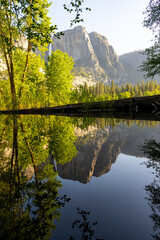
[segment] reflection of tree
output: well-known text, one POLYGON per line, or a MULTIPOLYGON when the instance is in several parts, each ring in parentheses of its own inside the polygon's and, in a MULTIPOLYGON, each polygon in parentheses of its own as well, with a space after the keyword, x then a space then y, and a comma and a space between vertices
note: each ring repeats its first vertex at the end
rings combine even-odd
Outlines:
MULTIPOLYGON (((77 206, 77 213, 80 217, 73 222, 72 225, 73 230, 74 228, 78 228, 79 232, 80 230, 81 238, 83 240, 91 240, 94 235, 95 235, 94 226, 98 224, 97 222, 90 223, 89 219, 88 218, 88 217, 90 214, 91 213, 83 210, 80 210, 77 206)), ((72 236, 70 236, 70 240, 74 240, 75 238, 72 236)))
POLYGON ((58 163, 62 164, 62 165, 72 160, 72 159, 76 154, 76 148, 74 144, 73 143, 75 142, 74 129, 72 121, 70 119, 63 117, 57 117, 55 121, 50 122, 49 127, 48 133, 49 139, 48 143, 49 145, 49 149, 50 153, 57 162, 58 163))
POLYGON ((147 156, 149 160, 146 162, 146 166, 148 167, 152 167, 154 169, 156 174, 158 174, 157 178, 158 176, 159 178, 160 172, 160 164, 159 166, 160 160, 160 143, 159 143, 154 140, 148 140, 150 141, 145 141, 144 145, 140 147, 142 148, 141 149, 146 156, 147 156))
POLYGON ((89 126, 94 126, 100 129, 102 129, 108 126, 112 128, 114 130, 117 125, 122 124, 128 127, 130 127, 136 124, 139 128, 145 128, 143 127, 151 128, 159 126, 157 121, 141 120, 137 120, 114 118, 106 116, 102 117, 99 118, 91 117, 75 118, 74 121, 75 126, 76 126, 82 129, 88 129, 89 126))
MULTIPOLYGON (((54 123, 55 119, 50 120, 51 125, 45 122, 43 118, 35 119, 26 117, 20 118, 14 116, 12 123, 11 118, 1 119, 0 132, 0 160, 1 158, 0 167, 0 239, 49 239, 51 235, 51 230, 55 229, 54 219, 59 219, 60 215, 60 210, 70 199, 65 196, 60 197, 58 193, 60 187, 62 186, 48 158, 49 154, 48 140, 50 143, 53 136, 49 134, 49 130, 54 123), (29 178, 27 171, 28 167, 32 169, 32 176, 29 178), (13 129, 9 126, 13 125, 13 129)), ((69 132, 70 138, 70 149, 73 144, 73 149, 76 150, 72 140, 74 139, 71 132, 69 132)), ((54 131, 60 131, 57 124, 57 129, 54 127, 54 131)), ((67 155, 65 155, 65 161, 67 161, 67 155)), ((76 151, 72 151, 72 155, 76 151)), ((70 160, 70 154, 68 158, 70 160)))
POLYGON ((153 172, 155 175, 154 181, 149 185, 145 186, 145 190, 146 190, 148 196, 147 197, 148 202, 152 210, 152 215, 150 216, 154 223, 154 227, 153 229, 155 233, 152 235, 154 239, 159 240, 160 238, 160 141, 159 143, 154 140, 145 141, 145 142, 143 146, 141 146, 141 149, 145 155, 149 158, 147 162, 145 163, 147 167, 148 168, 152 168, 154 172, 153 172))

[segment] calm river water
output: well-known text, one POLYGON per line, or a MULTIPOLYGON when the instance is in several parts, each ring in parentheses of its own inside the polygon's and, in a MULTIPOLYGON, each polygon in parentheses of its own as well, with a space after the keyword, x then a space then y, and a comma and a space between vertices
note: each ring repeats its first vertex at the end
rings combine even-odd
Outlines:
POLYGON ((105 118, 76 118, 49 116, 1 116, 0 123, 0 239, 31 239, 43 239, 66 240, 72 239, 95 240, 143 240, 160 239, 160 126, 159 122, 109 119, 105 118))

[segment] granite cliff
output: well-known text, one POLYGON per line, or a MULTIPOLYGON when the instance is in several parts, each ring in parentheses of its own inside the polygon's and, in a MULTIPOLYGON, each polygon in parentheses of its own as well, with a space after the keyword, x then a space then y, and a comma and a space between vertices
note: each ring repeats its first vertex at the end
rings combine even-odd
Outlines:
POLYGON ((114 50, 114 49, 111 45, 110 46, 106 37, 99 34, 95 32, 91 32, 89 35, 93 48, 99 64, 102 69, 104 69, 105 73, 108 75, 109 79, 116 79, 118 80, 120 74, 124 72, 124 68, 123 66, 119 61, 119 59, 117 55, 114 50))
POLYGON ((81 75, 82 71, 85 72, 87 77, 99 81, 106 83, 110 82, 113 78, 116 81, 120 81, 119 75, 124 75, 124 70, 123 66, 119 61, 118 57, 113 48, 108 42, 107 38, 95 32, 90 33, 89 35, 85 28, 85 27, 78 26, 71 30, 64 31, 64 35, 59 39, 53 37, 53 44, 50 45, 45 57, 47 59, 48 55, 50 55, 50 52, 59 49, 64 52, 66 52, 71 56, 72 56, 75 63, 74 68, 75 73, 81 75))
MULTIPOLYGON (((92 81, 100 81, 106 84, 110 84, 112 80, 118 85, 126 84, 128 82, 134 85, 140 82, 144 79, 144 72, 139 72, 138 68, 145 59, 145 56, 137 52, 137 51, 118 56, 114 50, 113 46, 110 45, 106 37, 99 34, 95 32, 88 33, 84 27, 78 26, 73 29, 64 31, 64 36, 61 36, 60 39, 53 37, 53 44, 49 45, 48 50, 45 55, 46 61, 52 50, 53 51, 59 49, 64 52, 66 52, 71 56, 72 56, 75 63, 74 68, 74 72, 75 76, 81 76, 75 79, 83 85, 85 82, 86 78, 90 86, 92 81)), ((160 78, 156 77, 156 78, 160 83, 160 78)))

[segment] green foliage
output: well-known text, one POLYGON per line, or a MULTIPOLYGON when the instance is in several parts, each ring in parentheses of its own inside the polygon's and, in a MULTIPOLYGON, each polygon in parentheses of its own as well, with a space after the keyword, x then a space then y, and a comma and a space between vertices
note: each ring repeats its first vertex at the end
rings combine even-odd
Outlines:
MULTIPOLYGON (((74 144, 76 139, 74 135, 74 126, 85 130, 91 125, 99 129, 109 126, 113 129, 119 124, 123 124, 130 126, 135 123, 141 126, 155 127, 153 121, 135 121, 111 118, 107 119, 95 118, 72 118, 62 117, 20 116, 2 115, 0 119, 0 239, 50 239, 52 232, 56 229, 55 221, 60 219, 61 209, 70 199, 65 196, 59 196, 59 190, 62 186, 57 177, 57 173, 55 170, 54 160, 59 164, 64 164, 71 160, 76 155, 76 148, 74 144), (33 170, 30 176, 27 172, 28 168, 33 170)), ((159 155, 160 146, 159 142, 150 141, 144 143, 145 154, 155 161, 159 160, 159 155)), ((84 211, 79 211, 80 214, 84 215, 84 211)), ((90 232, 90 227, 86 230, 90 232)), ((159 166, 157 163, 158 169, 159 171, 159 166)), ((86 226, 82 223, 85 228, 86 226)))
MULTIPOLYGON (((72 0, 69 5, 68 7, 66 4, 63 5, 65 10, 71 13, 74 11, 76 14, 74 19, 72 20, 71 21, 71 25, 70 23, 71 27, 73 24, 83 22, 83 20, 84 19, 80 18, 80 15, 84 9, 83 10, 82 5, 84 2, 84 0, 72 0)), ((86 6, 85 10, 87 10, 91 11, 91 9, 87 7, 86 6)))
POLYGON ((150 77, 154 77, 155 75, 159 75, 160 73, 160 43, 158 42, 156 43, 151 47, 146 49, 144 49, 146 50, 142 53, 147 55, 146 61, 142 63, 141 67, 140 65, 140 70, 147 72, 148 73, 144 76, 147 78, 150 77))
POLYGON ((87 84, 84 86, 81 85, 79 88, 80 89, 76 89, 72 91, 72 95, 71 102, 77 103, 80 102, 93 102, 95 101, 95 97, 93 93, 91 92, 90 91, 87 85, 87 84))
POLYGON ((74 143, 76 139, 74 135, 74 131, 71 120, 70 119, 62 117, 57 117, 56 120, 51 123, 50 122, 49 132, 48 132, 51 137, 50 138, 48 142, 49 145, 48 145, 50 152, 57 162, 58 163, 63 165, 64 164, 72 160, 72 159, 76 154, 76 148, 74 144, 72 143, 74 143))
POLYGON ((119 94, 118 99, 130 98, 131 97, 131 93, 126 91, 127 92, 121 93, 119 94))
POLYGON ((147 7, 145 12, 146 16, 143 23, 144 23, 144 27, 151 29, 155 36, 154 41, 154 45, 151 47, 144 50, 145 51, 141 53, 144 54, 146 54, 147 58, 146 57, 146 61, 144 61, 140 67, 140 70, 145 71, 146 71, 146 73, 145 77, 153 77, 160 74, 160 24, 159 26, 160 18, 160 1, 158 0, 150 0, 149 4, 147 7))
POLYGON ((0 25, 4 27, 1 30, 0 39, 1 45, 5 44, 5 48, 9 50, 14 50, 17 46, 16 40, 20 40, 20 37, 24 37, 31 42, 32 49, 43 46, 47 46, 50 41, 51 43, 51 37, 54 32, 55 27, 51 26, 51 19, 47 16, 48 12, 48 9, 50 5, 47 0, 35 0, 29 1, 25 0, 21 1, 21 0, 14 1, 10 0, 10 1, 0 1, 1 10, 0 25), (12 39, 9 37, 12 31, 12 39), (8 49, 11 47, 13 49, 8 49), (5 41, 2 43, 1 41, 5 41))
MULTIPOLYGON (((44 103, 45 87, 45 66, 44 61, 40 58, 42 57, 38 56, 34 53, 30 53, 30 59, 26 73, 26 75, 25 79, 23 83, 21 81, 23 73, 23 70, 25 66, 25 61, 27 53, 19 49, 15 49, 13 56, 14 70, 14 76, 16 83, 16 92, 19 97, 20 89, 23 88, 23 93, 19 102, 19 107, 27 108, 30 107, 35 106, 40 107, 42 103, 43 105, 44 103)), ((1 78, 0 80, 1 86, 2 92, 1 90, 0 96, 1 102, 3 107, 8 109, 12 107, 12 97, 10 93, 9 85, 9 81, 10 80, 1 78)))
MULTIPOLYGON (((25 65, 25 61, 27 53, 20 49, 16 49, 13 54, 14 72, 14 76, 16 83, 16 92, 18 97, 22 88, 23 90, 19 103, 19 107, 24 108, 38 107, 47 106, 45 105, 51 106, 69 103, 71 95, 71 91, 73 78, 73 74, 71 72, 73 68, 74 63, 72 59, 67 54, 62 52, 58 50, 52 54, 45 68, 44 60, 41 59, 40 55, 37 56, 35 53, 30 53, 30 60, 26 71, 25 78, 23 82, 21 81, 25 65)), ((12 98, 10 93, 8 84, 8 80, 1 78, 0 81, 1 85, 0 98, 1 102, 1 106, 8 109, 12 107, 12 98)))
POLYGON ((20 100, 19 106, 26 108, 32 105, 33 106, 41 107, 40 106, 41 103, 42 105, 44 101, 43 98, 44 98, 43 93, 45 94, 45 66, 44 62, 41 58, 40 55, 38 56, 34 53, 30 53, 30 60, 27 68, 26 75, 25 79, 23 83, 21 82, 23 71, 25 64, 26 53, 21 50, 17 49, 14 53, 13 61, 15 66, 14 70, 15 78, 17 84, 17 88, 16 89, 19 96, 20 90, 22 87, 23 89, 23 93, 20 100))
MULTIPOLYGON (((6 64, 8 76, 7 77, 10 83, 10 89, 12 101, 12 108, 16 108, 20 107, 19 102, 23 102, 27 103, 26 100, 22 99, 23 92, 25 92, 27 97, 27 102, 35 102, 35 99, 31 99, 30 97, 31 95, 37 97, 38 91, 41 92, 41 84, 39 81, 39 86, 36 83, 36 88, 32 85, 37 82, 37 71, 39 70, 38 61, 35 65, 34 70, 29 68, 29 62, 32 61, 32 56, 31 52, 36 50, 38 48, 43 52, 48 45, 48 44, 52 42, 52 37, 54 33, 57 28, 56 25, 52 26, 51 23, 51 19, 47 16, 48 12, 48 9, 50 5, 47 0, 19 0, 15 1, 11 0, 5 0, 0 2, 0 50, 2 57, 6 64), (15 52, 17 48, 22 49, 24 53, 15 52), (17 57, 19 63, 15 62, 16 55, 19 55, 19 60, 17 57), (28 82, 27 75, 31 71, 30 77, 30 81, 28 82), (26 82, 29 85, 27 90, 26 82), (20 59, 23 62, 20 65, 20 59), (23 44, 26 45, 23 49, 23 44), (30 91, 30 96, 28 94, 30 91), (17 70, 20 69, 20 72, 17 70)), ((82 10, 81 6, 84 1, 83 0, 79 1, 75 0, 70 2, 70 7, 64 6, 67 11, 72 12, 75 8, 76 16, 72 23, 73 24, 82 21, 80 14, 82 10)), ((59 97, 59 103, 63 102, 67 102, 67 98, 61 93, 64 91, 59 92, 61 96, 58 97, 58 92, 60 88, 57 83, 56 85, 53 102, 57 103, 59 97)), ((71 79, 70 70, 72 64, 67 63, 69 64, 65 66, 69 68, 68 73, 66 68, 66 73, 65 78, 68 74, 69 83, 71 79)), ((60 78, 60 74, 62 73, 62 67, 57 76, 61 79, 62 81, 63 76, 60 78)), ((53 90, 53 86, 55 87, 55 83, 52 87, 48 80, 50 91, 53 90)), ((67 91, 64 93, 68 94, 67 93, 69 86, 65 84, 63 91, 67 87, 67 91)), ((68 59, 63 57, 63 65, 68 59)), ((61 33, 57 33, 56 35, 58 38, 61 33)), ((44 100, 38 96, 39 100, 44 100)), ((31 62, 30 66, 34 67, 31 62)), ((4 95, 7 92, 3 91, 4 95)), ((58 68, 56 65, 56 72, 58 68)), ((90 10, 88 7, 86 10, 90 10)), ((63 87, 61 84, 61 90, 63 87)), ((51 57, 53 62, 53 57, 51 57)), ((8 101, 7 106, 8 108, 8 101)))
POLYGON ((48 62, 46 66, 46 84, 49 97, 49 101, 51 100, 55 104, 65 104, 69 102, 73 78, 73 74, 71 72, 73 68, 74 63, 72 58, 66 53, 61 52, 63 51, 58 50, 54 52, 52 52, 52 54, 49 58, 48 62))
POLYGON ((143 21, 145 27, 149 28, 153 31, 156 31, 157 28, 159 28, 160 16, 160 10, 159 6, 160 6, 159 0, 150 0, 150 1, 147 7, 145 12, 144 12, 147 16, 145 17, 144 22, 143 21))
POLYGON ((74 76, 81 76, 85 78, 89 78, 91 74, 91 71, 90 73, 89 69, 81 67, 82 66, 77 66, 79 67, 74 67, 72 71, 74 76))
POLYGON ((156 95, 160 94, 160 85, 159 85, 156 80, 155 83, 152 79, 151 82, 147 81, 146 84, 143 80, 142 83, 139 83, 133 87, 131 84, 127 83, 125 86, 119 87, 114 84, 114 81, 112 81, 111 86, 102 84, 101 82, 97 82, 95 86, 88 87, 86 83, 84 86, 80 86, 79 89, 76 89, 72 91, 72 102, 78 103, 79 102, 89 102, 104 101, 120 99, 133 97, 144 96, 156 95))
POLYGON ((47 16, 48 10, 49 5, 47 0, 34 0, 30 1, 26 0, 19 0, 15 1, 11 0, 7 1, 0 1, 0 49, 2 56, 5 61, 7 67, 8 77, 10 82, 10 86, 12 101, 12 107, 17 109, 18 105, 17 97, 20 98, 22 94, 23 88, 22 86, 19 93, 17 93, 16 88, 17 88, 17 84, 14 73, 15 63, 13 58, 14 52, 18 47, 22 48, 22 46, 19 46, 21 41, 26 41, 27 45, 27 53, 25 57, 25 64, 22 70, 22 75, 20 80, 23 85, 25 79, 29 61, 31 50, 35 50, 35 48, 42 48, 48 45, 48 43, 52 42, 52 35, 55 29, 51 24, 50 18, 47 16))
POLYGON ((0 79, 0 101, 1 109, 10 109, 10 108, 12 105, 12 101, 10 93, 10 89, 9 82, 5 79, 1 78, 3 79, 0 79))
POLYGON ((60 209, 70 200, 65 196, 59 196, 59 188, 62 187, 61 182, 57 178, 57 172, 55 172, 54 161, 63 164, 71 160, 76 153, 76 148, 74 144, 75 139, 73 126, 73 122, 71 119, 59 117, 57 118, 53 116, 51 118, 31 116, 22 116, 18 118, 17 116, 2 116, 0 120, 0 220, 0 239, 27 239, 42 239, 50 239, 52 230, 55 230, 55 219, 59 220, 60 216, 60 209))

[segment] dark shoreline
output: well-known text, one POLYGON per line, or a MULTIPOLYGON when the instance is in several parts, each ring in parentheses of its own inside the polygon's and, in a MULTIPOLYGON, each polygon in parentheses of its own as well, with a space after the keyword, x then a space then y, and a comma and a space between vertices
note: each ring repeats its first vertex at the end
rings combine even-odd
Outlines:
POLYGON ((92 117, 99 117, 120 118, 140 120, 151 120, 160 121, 160 95, 153 95, 155 96, 137 97, 123 99, 107 101, 88 103, 83 103, 63 105, 64 106, 50 107, 39 108, 25 109, 0 111, 1 114, 18 114, 47 115, 55 115, 81 117, 85 116, 92 117))

